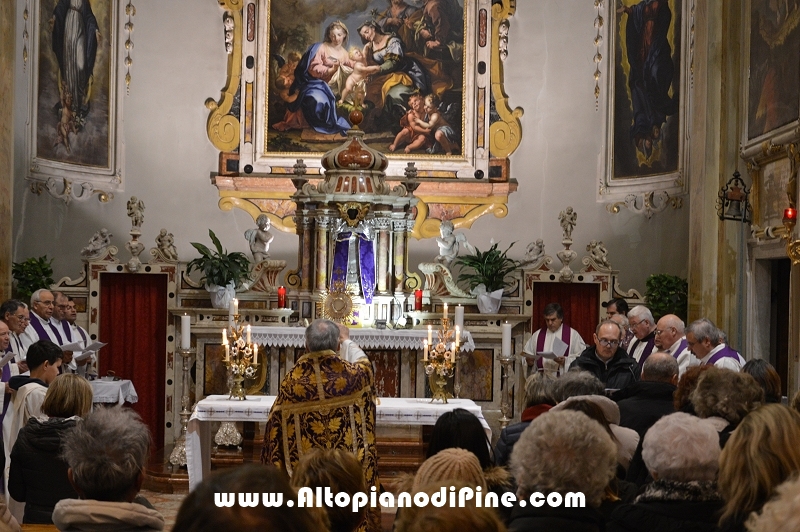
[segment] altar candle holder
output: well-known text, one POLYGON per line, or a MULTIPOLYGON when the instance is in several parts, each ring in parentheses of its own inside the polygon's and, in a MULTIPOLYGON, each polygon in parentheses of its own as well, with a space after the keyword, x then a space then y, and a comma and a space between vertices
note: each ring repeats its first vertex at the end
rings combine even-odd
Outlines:
POLYGON ((169 458, 169 462, 174 466, 183 467, 187 467, 186 446, 186 438, 188 422, 191 416, 189 388, 189 363, 191 356, 195 353, 195 349, 189 348, 180 348, 175 351, 182 357, 182 380, 180 420, 181 428, 179 436, 176 440, 172 451, 169 458))
MULTIPOLYGON (((428 377, 432 395, 431 402, 439 400, 446 404, 448 400, 454 398, 453 394, 446 390, 446 386, 449 379, 455 376, 454 389, 457 399, 460 389, 459 375, 460 331, 456 328, 452 328, 446 314, 443 313, 435 342, 424 341, 423 365, 425 373, 428 377)), ((432 340, 432 329, 429 325, 428 332, 428 338, 432 340)))
POLYGON ((224 361, 229 377, 230 387, 228 400, 246 400, 246 389, 243 385, 245 379, 254 379, 259 365, 257 359, 257 346, 251 342, 250 325, 245 326, 238 313, 233 315, 233 321, 227 331, 223 329, 222 335, 226 353, 224 361))

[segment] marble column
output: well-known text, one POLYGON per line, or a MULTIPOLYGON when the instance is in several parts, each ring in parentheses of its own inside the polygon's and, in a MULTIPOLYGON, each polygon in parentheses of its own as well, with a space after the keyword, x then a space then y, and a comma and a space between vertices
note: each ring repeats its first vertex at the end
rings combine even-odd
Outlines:
POLYGON ((377 288, 379 294, 388 294, 389 258, 389 235, 390 221, 383 219, 378 219, 378 249, 377 288))
POLYGON ((394 293, 404 292, 405 265, 406 229, 406 224, 405 220, 393 220, 394 246, 394 293))
POLYGON ((310 292, 313 265, 312 261, 313 219, 304 216, 300 221, 302 225, 297 226, 302 229, 301 242, 301 254, 300 261, 301 291, 306 292, 310 292))
POLYGON ((326 290, 328 282, 327 276, 328 268, 328 232, 330 224, 330 218, 327 216, 318 216, 316 222, 316 290, 321 291, 326 290))

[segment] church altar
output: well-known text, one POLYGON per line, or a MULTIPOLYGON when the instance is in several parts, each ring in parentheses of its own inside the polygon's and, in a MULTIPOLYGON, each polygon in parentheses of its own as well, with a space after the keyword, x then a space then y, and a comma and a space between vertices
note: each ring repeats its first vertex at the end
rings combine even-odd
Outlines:
MULTIPOLYGON (((187 466, 190 490, 194 489, 210 471, 212 438, 211 431, 211 422, 220 421, 266 422, 271 408, 275 400, 275 396, 248 396, 246 401, 229 401, 226 395, 212 395, 197 403, 187 426, 186 448, 187 466)), ((441 415, 456 408, 466 409, 478 417, 489 439, 491 439, 492 431, 484 416, 480 406, 470 399, 450 399, 447 404, 439 402, 432 403, 429 399, 407 398, 379 398, 376 415, 376 428, 387 426, 434 425, 441 415)))
POLYGON ((122 405, 126 402, 130 403, 134 403, 138 402, 138 395, 131 380, 126 379, 116 380, 112 380, 105 377, 89 381, 93 392, 93 403, 115 404, 122 405))
MULTIPOLYGON (((424 341, 428 338, 428 331, 424 329, 387 329, 353 328, 350 332, 350 338, 363 349, 401 349, 422 350, 424 341)), ((262 326, 260 327, 251 327, 252 341, 260 345, 275 347, 286 347, 301 348, 305 346, 305 327, 272 327, 262 326)), ((470 332, 465 330, 461 332, 461 351, 472 352, 476 347, 470 332)))

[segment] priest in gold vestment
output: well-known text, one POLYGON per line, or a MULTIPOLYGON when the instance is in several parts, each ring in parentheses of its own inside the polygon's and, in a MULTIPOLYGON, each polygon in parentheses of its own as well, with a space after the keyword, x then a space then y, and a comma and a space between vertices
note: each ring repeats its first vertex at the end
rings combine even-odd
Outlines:
MULTIPOLYGON (((351 452, 361 463, 368 489, 374 486, 378 489, 377 454, 375 435, 376 401, 371 363, 361 349, 344 349, 344 358, 338 355, 340 344, 340 329, 334 322, 318 319, 307 327, 305 334, 307 353, 300 357, 293 368, 283 379, 267 423, 261 460, 285 470, 290 476, 301 457, 313 448, 340 449, 351 452)), ((358 530, 380 532, 380 508, 368 510, 366 520, 358 530)))

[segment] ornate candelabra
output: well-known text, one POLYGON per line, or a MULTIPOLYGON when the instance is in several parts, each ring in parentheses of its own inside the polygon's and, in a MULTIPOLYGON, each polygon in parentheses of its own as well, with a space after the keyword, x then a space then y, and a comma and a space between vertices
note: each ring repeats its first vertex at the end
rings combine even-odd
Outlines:
POLYGON ((237 312, 230 320, 228 329, 223 331, 222 343, 225 348, 225 355, 224 361, 228 374, 230 387, 229 400, 246 400, 246 389, 243 385, 244 380, 254 378, 258 369, 257 345, 251 342, 250 324, 245 327, 237 312))
POLYGON ((512 411, 512 407, 511 403, 512 399, 513 377, 513 366, 515 359, 513 355, 501 355, 499 358, 502 368, 502 384, 503 392, 501 398, 501 409, 502 417, 499 419, 501 428, 505 428, 512 420, 510 416, 512 411))
MULTIPOLYGON (((428 378, 432 394, 431 402, 439 400, 446 404, 453 396, 446 389, 447 380, 460 372, 458 371, 460 344, 460 332, 458 327, 451 328, 447 313, 447 305, 445 303, 443 317, 437 335, 437 342, 433 344, 432 331, 432 326, 428 326, 428 339, 424 341, 423 367, 428 378)), ((460 382, 456 382, 453 387, 457 397, 460 390, 460 382)))
POLYGON ((188 421, 191 415, 190 405, 189 384, 189 362, 191 355, 196 351, 193 349, 187 349, 181 348, 175 350, 182 358, 183 363, 182 368, 182 383, 181 406, 180 418, 181 428, 180 434, 174 446, 169 458, 169 462, 175 466, 187 466, 186 449, 186 438, 188 421))

